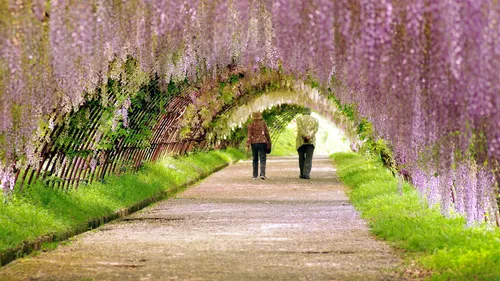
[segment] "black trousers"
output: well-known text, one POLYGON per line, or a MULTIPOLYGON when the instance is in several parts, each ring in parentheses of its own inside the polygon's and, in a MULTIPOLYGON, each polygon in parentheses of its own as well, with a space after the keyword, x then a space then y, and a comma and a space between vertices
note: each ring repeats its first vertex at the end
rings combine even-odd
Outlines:
POLYGON ((309 177, 310 175, 311 170, 312 166, 312 161, 314 150, 314 145, 310 144, 306 144, 299 147, 298 150, 299 160, 300 176, 305 177, 309 177))
POLYGON ((253 177, 256 177, 255 178, 259 175, 258 173, 258 169, 259 157, 260 159, 260 176, 265 176, 266 164, 266 152, 267 144, 265 143, 256 143, 251 145, 252 149, 253 159, 253 177))

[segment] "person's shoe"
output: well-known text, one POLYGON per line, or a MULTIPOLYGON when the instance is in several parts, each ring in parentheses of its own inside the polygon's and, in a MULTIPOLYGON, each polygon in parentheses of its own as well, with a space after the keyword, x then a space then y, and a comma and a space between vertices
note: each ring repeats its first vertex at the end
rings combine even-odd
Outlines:
POLYGON ((257 180, 257 177, 252 177, 252 180, 257 180))
POLYGON ((261 179, 264 180, 266 179, 266 176, 261 176, 261 179))
POLYGON ((303 179, 305 177, 303 175, 299 175, 299 178, 303 179))
POLYGON ((303 176, 304 179, 310 179, 310 176, 303 176))

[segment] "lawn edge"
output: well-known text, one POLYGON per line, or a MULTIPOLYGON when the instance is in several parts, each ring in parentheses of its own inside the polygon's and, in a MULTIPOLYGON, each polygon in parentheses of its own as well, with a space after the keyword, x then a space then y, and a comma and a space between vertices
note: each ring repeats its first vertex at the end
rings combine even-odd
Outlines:
POLYGON ((201 173, 199 176, 177 186, 173 186, 169 187, 148 198, 142 200, 128 207, 122 208, 111 213, 97 218, 93 218, 76 226, 69 230, 63 232, 46 234, 32 240, 25 241, 16 247, 0 251, 0 267, 4 266, 13 261, 40 250, 44 244, 65 241, 72 237, 97 228, 107 223, 134 213, 160 201, 168 199, 187 188, 197 183, 212 174, 218 171, 241 160, 233 160, 215 167, 210 171, 201 173))

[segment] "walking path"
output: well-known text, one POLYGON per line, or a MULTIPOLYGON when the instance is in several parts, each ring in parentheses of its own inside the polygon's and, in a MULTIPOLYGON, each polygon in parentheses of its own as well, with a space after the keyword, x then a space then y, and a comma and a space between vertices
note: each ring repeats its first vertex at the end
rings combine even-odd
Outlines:
POLYGON ((268 180, 251 180, 251 162, 243 161, 223 169, 172 199, 161 202, 132 215, 76 237, 67 245, 60 246, 55 250, 16 261, 0 269, 0 280, 243 280, 397 280, 391 269, 399 265, 400 261, 386 244, 377 240, 370 234, 366 224, 350 204, 328 158, 315 157, 310 180, 298 179, 298 159, 290 158, 268 158, 268 180))

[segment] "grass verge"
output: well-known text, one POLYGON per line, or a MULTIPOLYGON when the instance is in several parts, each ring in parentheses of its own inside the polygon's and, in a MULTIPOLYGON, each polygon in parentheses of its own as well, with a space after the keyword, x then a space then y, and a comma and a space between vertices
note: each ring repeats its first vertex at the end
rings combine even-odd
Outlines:
MULTIPOLYGON (((404 183, 401 194, 397 188, 397 181, 392 175, 379 161, 367 159, 357 154, 351 153, 336 153, 331 156, 337 168, 337 172, 343 182, 351 189, 347 192, 355 207, 360 211, 363 218, 368 221, 373 233, 406 252, 408 260, 415 260, 419 268, 425 269, 424 274, 420 273, 410 277, 424 278, 432 280, 500 280, 500 229, 486 226, 467 227, 465 219, 458 215, 447 218, 442 216, 438 208, 429 208, 426 202, 410 184, 404 183)), ((411 270, 405 273, 411 275, 415 274, 411 270)))
POLYGON ((169 157, 157 162, 145 165, 140 171, 107 178, 105 183, 95 183, 75 189, 65 190, 52 189, 40 184, 36 184, 20 193, 15 194, 7 200, 0 195, 0 255, 5 252, 22 246, 43 236, 69 232, 87 225, 92 219, 105 217, 123 208, 127 208, 167 190, 172 190, 193 182, 207 175, 226 164, 246 157, 244 153, 236 149, 229 149, 224 151, 214 151, 191 154, 187 156, 173 158, 169 157))

